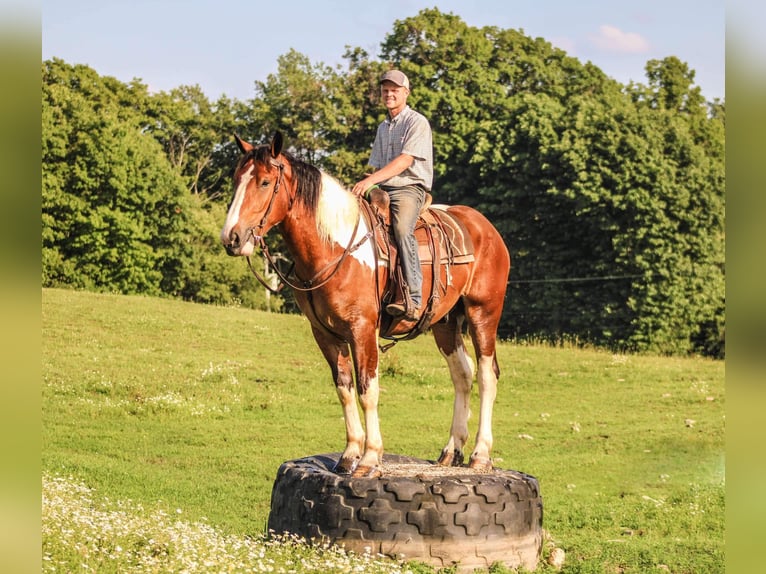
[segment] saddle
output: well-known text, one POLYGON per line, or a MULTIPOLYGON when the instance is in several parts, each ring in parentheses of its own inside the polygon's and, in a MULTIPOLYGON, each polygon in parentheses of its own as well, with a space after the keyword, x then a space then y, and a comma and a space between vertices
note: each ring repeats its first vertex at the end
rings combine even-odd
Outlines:
MULTIPOLYGON (((381 337, 395 341, 413 338, 427 330, 431 323, 434 305, 445 292, 451 281, 450 266, 474 262, 474 247, 470 236, 462 223, 448 212, 446 206, 432 204, 432 196, 426 192, 426 201, 421 209, 414 233, 418 243, 418 253, 423 275, 430 274, 432 279, 430 293, 423 293, 424 305, 420 319, 409 333, 398 338, 387 335, 398 321, 387 316, 381 318, 381 337), (442 269, 446 278, 446 285, 441 281, 442 269)), ((390 223, 390 201, 388 193, 375 187, 369 193, 369 202, 367 215, 373 229, 378 261, 388 261, 389 285, 381 298, 383 307, 393 300, 407 300, 409 293, 398 260, 398 250, 390 223)), ((388 345, 382 349, 386 350, 392 345, 388 345)))

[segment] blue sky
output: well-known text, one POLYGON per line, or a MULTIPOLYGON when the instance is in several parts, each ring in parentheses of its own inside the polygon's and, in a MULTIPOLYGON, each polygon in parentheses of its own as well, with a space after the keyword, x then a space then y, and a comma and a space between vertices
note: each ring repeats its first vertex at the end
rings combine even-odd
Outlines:
POLYGON ((254 83, 277 71, 277 58, 293 49, 307 56, 312 63, 342 64, 345 46, 361 47, 376 58, 381 41, 392 31, 394 22, 416 15, 421 9, 437 7, 442 12, 455 14, 472 27, 491 26, 508 29, 522 29, 527 35, 544 38, 583 62, 590 61, 619 82, 635 81, 645 83, 644 68, 647 61, 676 55, 696 72, 695 81, 706 99, 725 98, 725 0, 585 0, 389 0, 364 3, 359 0, 287 0, 281 1, 243 0, 41 0, 42 58, 58 57, 71 64, 87 64, 103 75, 113 76, 126 82, 138 77, 153 90, 168 90, 178 86, 198 84, 211 100, 223 94, 245 101, 255 96, 254 83))

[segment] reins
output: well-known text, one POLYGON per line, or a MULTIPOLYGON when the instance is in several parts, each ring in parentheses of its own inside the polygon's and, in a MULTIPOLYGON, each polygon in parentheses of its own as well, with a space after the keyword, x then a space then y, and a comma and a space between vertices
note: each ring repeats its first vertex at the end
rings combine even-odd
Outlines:
MULTIPOLYGON (((372 228, 354 245, 354 240, 356 236, 361 218, 361 206, 349 243, 340 255, 316 273, 312 279, 301 281, 300 285, 291 281, 289 276, 293 271, 295 266, 294 261, 287 274, 282 273, 276 265, 262 236, 257 236, 253 233, 254 238, 260 246, 262 252, 282 283, 277 289, 271 288, 254 268, 248 255, 246 259, 252 273, 261 284, 272 293, 277 294, 285 285, 295 290, 304 292, 313 291, 322 287, 330 281, 339 270, 346 257, 361 247, 373 234, 372 228), (334 265, 335 267, 331 273, 317 284, 316 280, 334 265)), ((276 194, 276 189, 268 208, 267 215, 276 194)), ((265 222, 265 214, 261 223, 265 222)), ((357 199, 360 204, 361 199, 357 199)))
MULTIPOLYGON (((252 274, 265 289, 277 295, 286 285, 296 291, 306 293, 309 306, 315 318, 326 331, 342 341, 344 338, 333 330, 321 320, 314 307, 312 292, 326 285, 340 270, 348 255, 360 248, 364 243, 374 237, 375 230, 369 209, 362 198, 357 198, 358 206, 358 212, 356 221, 348 243, 341 254, 332 260, 315 274, 311 279, 303 280, 295 274, 297 281, 291 280, 290 276, 294 273, 295 265, 293 261, 288 272, 284 274, 277 266, 274 258, 270 253, 263 235, 256 234, 255 230, 261 231, 267 225, 267 219, 271 211, 280 188, 284 171, 284 163, 271 159, 271 165, 279 169, 279 176, 265 212, 260 222, 250 233, 256 246, 259 246, 267 261, 274 271, 281 283, 275 290, 254 267, 249 256, 246 256, 248 266, 252 274), (355 243, 356 238, 363 215, 368 223, 369 230, 355 243)), ((373 241, 372 249, 376 260, 375 270, 378 270, 376 246, 373 241)), ((294 197, 290 196, 287 211, 292 208, 294 197)), ((376 274, 375 285, 379 303, 379 288, 376 274)), ((380 321, 380 308, 378 308, 378 321, 380 321)))

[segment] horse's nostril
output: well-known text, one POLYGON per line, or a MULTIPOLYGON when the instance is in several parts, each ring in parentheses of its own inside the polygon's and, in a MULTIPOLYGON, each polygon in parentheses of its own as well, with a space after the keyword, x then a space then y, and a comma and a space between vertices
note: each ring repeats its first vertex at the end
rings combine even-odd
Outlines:
POLYGON ((229 235, 230 245, 233 247, 239 247, 240 241, 239 234, 234 230, 232 230, 229 235))

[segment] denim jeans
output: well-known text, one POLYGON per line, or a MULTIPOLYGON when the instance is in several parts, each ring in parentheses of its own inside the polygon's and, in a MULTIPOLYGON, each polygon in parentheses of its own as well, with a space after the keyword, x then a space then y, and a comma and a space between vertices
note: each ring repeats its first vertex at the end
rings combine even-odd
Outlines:
POLYGON ((418 253, 418 245, 414 234, 419 212, 425 202, 425 190, 415 185, 395 188, 388 187, 383 189, 389 194, 391 219, 394 235, 399 251, 399 255, 405 280, 408 284, 411 298, 415 306, 420 306, 422 299, 422 273, 418 253))

